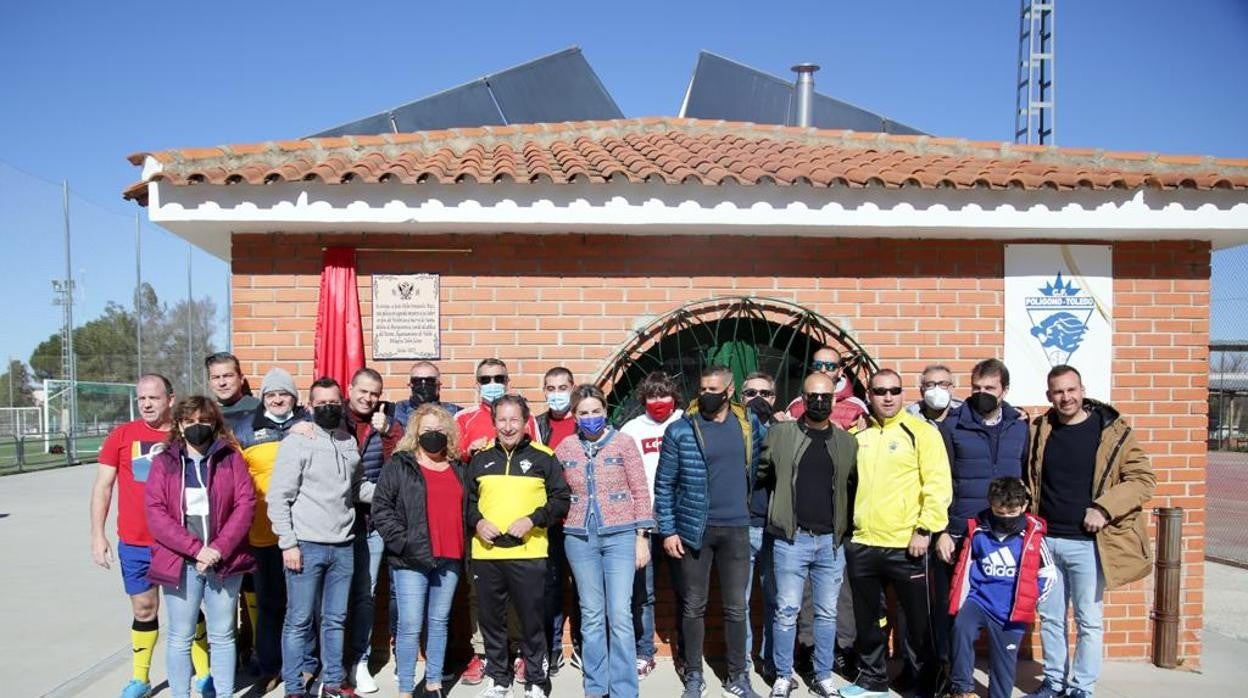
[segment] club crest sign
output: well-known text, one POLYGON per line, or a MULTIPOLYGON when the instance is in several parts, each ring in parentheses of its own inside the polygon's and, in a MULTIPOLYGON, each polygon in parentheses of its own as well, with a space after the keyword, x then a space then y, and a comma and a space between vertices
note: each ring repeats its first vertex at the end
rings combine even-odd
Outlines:
POLYGON ((1045 405, 1046 373, 1055 365, 1070 364, 1081 370, 1089 396, 1110 400, 1112 348, 1112 250, 1109 246, 1087 245, 1007 245, 1005 252, 1005 360, 1012 372, 1011 402, 1022 405, 1045 405))

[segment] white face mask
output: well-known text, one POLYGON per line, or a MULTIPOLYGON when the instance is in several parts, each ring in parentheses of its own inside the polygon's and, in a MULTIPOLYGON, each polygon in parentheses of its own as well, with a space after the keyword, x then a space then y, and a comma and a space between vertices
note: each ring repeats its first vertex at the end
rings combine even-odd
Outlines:
POLYGON ((923 395, 924 403, 930 408, 937 411, 942 410, 948 407, 951 401, 951 394, 946 388, 935 386, 925 391, 923 395))

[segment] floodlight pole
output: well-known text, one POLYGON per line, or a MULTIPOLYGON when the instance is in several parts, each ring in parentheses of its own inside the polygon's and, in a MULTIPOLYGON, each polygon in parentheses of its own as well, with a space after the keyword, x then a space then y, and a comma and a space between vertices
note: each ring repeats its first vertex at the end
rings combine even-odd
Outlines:
POLYGON ((141 261, 141 214, 135 214, 135 235, 136 255, 135 262, 136 278, 135 297, 134 301, 136 326, 136 346, 137 368, 136 383, 143 375, 142 338, 142 325, 143 321, 142 310, 142 284, 141 261))
POLYGON ((76 372, 76 356, 74 350, 73 296, 74 286, 71 257, 71 236, 68 180, 63 180, 63 208, 66 280, 68 287, 66 302, 67 348, 69 359, 69 409, 69 423, 67 431, 68 455, 68 462, 76 462, 76 438, 77 415, 76 392, 77 387, 76 372))
POLYGON ((192 247, 188 240, 186 258, 187 284, 187 304, 186 308, 187 320, 187 387, 188 397, 194 393, 193 382, 193 357, 192 343, 193 339, 192 318, 193 301, 192 290, 192 270, 191 263, 192 247))

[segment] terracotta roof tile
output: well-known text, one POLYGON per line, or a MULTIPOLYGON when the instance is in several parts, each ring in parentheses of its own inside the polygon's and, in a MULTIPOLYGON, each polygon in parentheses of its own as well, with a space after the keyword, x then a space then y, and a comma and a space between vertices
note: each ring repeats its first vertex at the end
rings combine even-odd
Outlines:
POLYGON ((473 182, 604 183, 610 181, 688 183, 712 186, 722 183, 868 187, 1072 189, 1079 188, 1248 189, 1248 160, 1024 145, 924 136, 906 136, 649 116, 639 119, 463 128, 412 133, 291 140, 132 154, 129 161, 141 167, 149 156, 161 164, 150 177, 127 188, 123 196, 145 202, 147 183, 227 185, 312 180, 331 184, 397 181, 403 184, 473 182))

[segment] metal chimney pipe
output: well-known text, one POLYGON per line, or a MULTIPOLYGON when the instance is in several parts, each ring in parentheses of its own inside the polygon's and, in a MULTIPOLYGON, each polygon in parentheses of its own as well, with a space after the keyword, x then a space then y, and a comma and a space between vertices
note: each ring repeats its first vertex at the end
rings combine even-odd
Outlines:
POLYGON ((791 70, 797 74, 795 86, 795 98, 796 106, 792 125, 800 127, 810 127, 812 122, 814 91, 814 73, 821 68, 817 64, 803 63, 792 66, 791 70))

